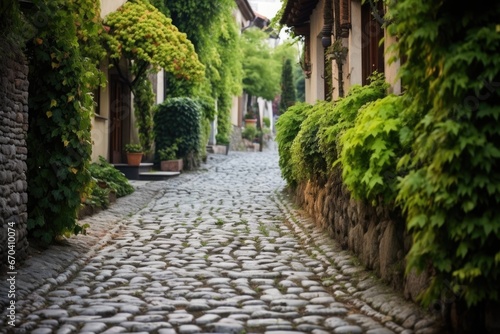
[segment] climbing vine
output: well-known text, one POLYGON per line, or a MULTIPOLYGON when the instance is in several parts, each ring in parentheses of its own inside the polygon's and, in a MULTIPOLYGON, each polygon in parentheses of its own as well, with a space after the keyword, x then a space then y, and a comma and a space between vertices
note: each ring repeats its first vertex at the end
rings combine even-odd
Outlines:
POLYGON ((102 79, 97 67, 99 60, 104 57, 104 51, 100 46, 100 35, 102 31, 99 12, 101 4, 96 0, 69 1, 65 0, 38 0, 27 18, 34 28, 34 36, 27 44, 27 53, 30 60, 29 83, 29 129, 27 141, 28 145, 28 180, 29 208, 28 227, 32 235, 43 242, 48 243, 61 234, 80 233, 86 227, 78 225, 76 219, 77 211, 88 194, 90 179, 89 167, 91 152, 91 143, 90 132, 93 109, 93 97, 91 93, 102 79))
POLYGON ((407 94, 410 98, 409 112, 421 119, 414 131, 412 151, 401 161, 412 170, 400 182, 398 198, 408 218, 408 226, 413 234, 413 245, 408 257, 408 269, 417 268, 424 270, 431 267, 435 275, 423 298, 424 302, 429 303, 440 296, 443 291, 454 294, 471 306, 486 301, 500 301, 500 252, 498 246, 500 235, 500 129, 497 122, 500 117, 500 63, 497 58, 500 51, 500 30, 499 26, 500 4, 457 6, 453 1, 407 0, 396 2, 390 10, 394 23, 390 31, 400 39, 396 49, 408 59, 399 72, 407 87, 407 94))
POLYGON ((228 141, 232 130, 230 116, 232 97, 241 93, 242 67, 242 58, 239 43, 239 30, 233 16, 235 5, 234 0, 208 1, 186 0, 172 0, 166 1, 158 0, 154 2, 158 8, 164 8, 164 12, 170 16, 173 22, 179 29, 187 34, 206 69, 204 83, 201 87, 194 87, 171 76, 167 77, 167 96, 171 97, 184 96, 197 96, 204 100, 215 99, 217 106, 217 137, 223 141, 228 141), (206 20, 199 20, 200 17, 211 17, 206 20))

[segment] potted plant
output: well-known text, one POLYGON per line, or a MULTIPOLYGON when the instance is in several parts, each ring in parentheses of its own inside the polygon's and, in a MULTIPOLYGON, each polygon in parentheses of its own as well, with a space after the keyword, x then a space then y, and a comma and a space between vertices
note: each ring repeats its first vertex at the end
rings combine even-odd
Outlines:
POLYGON ((245 115, 244 114, 245 123, 245 127, 256 127, 257 119, 255 114, 253 110, 249 109, 245 115))
POLYGON ((177 156, 178 149, 177 142, 170 146, 163 149, 158 150, 158 154, 160 159, 160 169, 163 171, 175 171, 180 172, 183 168, 183 159, 179 159, 177 156))
POLYGON ((127 153, 127 161, 129 165, 134 166, 139 166, 141 162, 143 154, 143 149, 141 145, 139 144, 126 144, 125 146, 125 150, 127 153))

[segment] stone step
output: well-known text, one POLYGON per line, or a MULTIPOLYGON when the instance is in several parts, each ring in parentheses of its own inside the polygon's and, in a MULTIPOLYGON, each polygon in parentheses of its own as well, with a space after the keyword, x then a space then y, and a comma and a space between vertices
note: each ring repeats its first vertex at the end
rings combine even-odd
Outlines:
POLYGON ((180 172, 157 171, 156 171, 152 171, 148 172, 143 172, 139 174, 139 179, 142 180, 166 180, 166 179, 180 175, 180 172))
POLYGON ((119 163, 121 164, 113 164, 113 166, 123 173, 128 179, 133 180, 139 180, 140 178, 140 173, 150 172, 153 168, 154 164, 152 163, 142 163, 138 166, 132 166, 127 164, 123 164, 119 163))

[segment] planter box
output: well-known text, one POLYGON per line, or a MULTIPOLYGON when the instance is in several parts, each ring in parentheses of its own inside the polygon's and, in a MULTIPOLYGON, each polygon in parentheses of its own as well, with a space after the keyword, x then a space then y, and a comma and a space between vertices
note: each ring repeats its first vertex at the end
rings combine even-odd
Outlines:
POLYGON ((161 165, 160 167, 161 171, 174 171, 178 172, 182 171, 183 167, 183 159, 177 159, 175 160, 169 160, 161 161, 161 165))

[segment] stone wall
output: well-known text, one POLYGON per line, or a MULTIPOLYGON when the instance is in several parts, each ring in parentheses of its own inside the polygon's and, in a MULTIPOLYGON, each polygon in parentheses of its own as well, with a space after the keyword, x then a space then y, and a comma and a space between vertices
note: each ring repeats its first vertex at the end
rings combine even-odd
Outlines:
POLYGON ((22 261, 27 255, 28 246, 27 235, 27 184, 26 175, 27 167, 26 163, 27 153, 26 137, 28 129, 28 67, 23 53, 10 43, 0 40, 1 60, 0 65, 0 260, 1 272, 8 270, 6 266, 9 242, 13 240, 7 238, 13 234, 9 227, 15 228, 15 244, 16 248, 15 257, 16 263, 22 261))
POLYGON ((427 275, 410 275, 404 277, 405 257, 411 245, 411 239, 405 228, 405 223, 399 212, 384 206, 373 206, 358 200, 352 199, 350 193, 341 180, 341 175, 332 175, 326 182, 306 182, 299 185, 295 193, 295 201, 313 217, 316 223, 338 241, 343 248, 353 251, 362 263, 395 288, 403 292, 406 298, 414 300, 427 283, 427 275))

